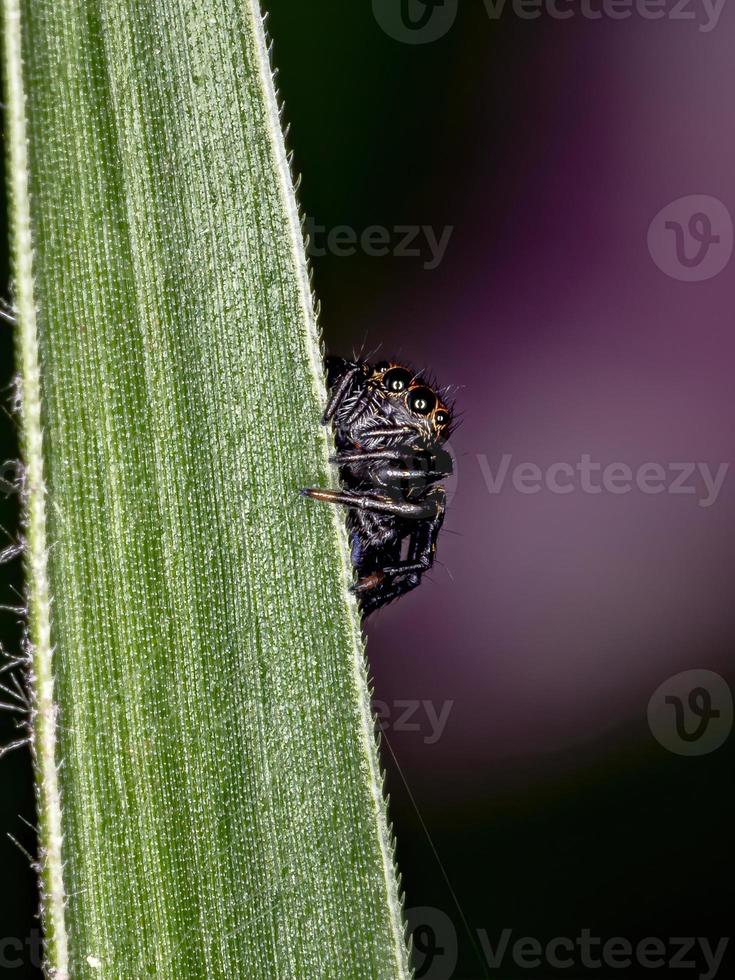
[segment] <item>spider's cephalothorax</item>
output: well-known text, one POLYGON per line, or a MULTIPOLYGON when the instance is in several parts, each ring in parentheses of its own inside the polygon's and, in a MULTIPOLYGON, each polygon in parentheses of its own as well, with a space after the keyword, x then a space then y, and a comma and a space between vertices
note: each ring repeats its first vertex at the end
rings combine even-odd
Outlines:
POLYGON ((334 425, 337 453, 333 460, 339 466, 341 490, 309 489, 302 492, 310 498, 347 506, 352 561, 358 577, 354 587, 364 616, 419 585, 422 575, 434 562, 437 538, 444 518, 445 491, 438 483, 452 473, 451 457, 442 447, 451 429, 452 413, 433 388, 413 370, 389 361, 374 365, 331 357, 326 362, 330 395, 323 421, 334 425), (408 548, 402 556, 404 540, 408 548))

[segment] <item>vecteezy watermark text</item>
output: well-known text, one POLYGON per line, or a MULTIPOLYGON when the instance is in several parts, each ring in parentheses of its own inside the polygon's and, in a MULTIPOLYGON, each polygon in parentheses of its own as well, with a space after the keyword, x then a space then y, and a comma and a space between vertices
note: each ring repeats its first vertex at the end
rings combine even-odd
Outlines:
MULTIPOLYGON (((647 937, 635 940, 620 936, 604 937, 585 927, 575 936, 560 936, 542 939, 517 933, 509 927, 496 933, 480 928, 471 930, 480 944, 477 954, 494 975, 501 975, 511 963, 532 975, 549 976, 549 970, 571 970, 576 975, 584 975, 579 971, 594 971, 594 975, 601 970, 625 971, 656 970, 687 970, 699 980, 713 980, 718 975, 730 942, 730 937, 647 937)), ((457 962, 458 936, 456 927, 449 915, 437 908, 426 906, 407 909, 407 918, 413 941, 416 976, 426 980, 452 980, 457 962)))
POLYGON ((449 716, 454 704, 454 700, 444 700, 439 704, 427 699, 414 699, 396 700, 391 703, 373 699, 372 707, 377 719, 378 726, 383 733, 392 730, 396 732, 415 732, 423 735, 423 742, 427 745, 432 745, 439 741, 445 729, 449 716))
POLYGON ((722 13, 726 0, 483 0, 490 19, 500 19, 505 9, 510 9, 517 18, 529 20, 537 19, 544 15, 556 20, 567 20, 577 16, 589 20, 625 20, 637 16, 645 20, 696 21, 701 32, 708 33, 716 27, 722 13))
POLYGON ((359 230, 348 225, 339 225, 329 228, 316 222, 313 217, 309 216, 304 219, 304 231, 307 238, 307 252, 312 257, 319 258, 328 254, 340 257, 349 257, 361 253, 369 257, 386 257, 423 259, 423 269, 436 270, 443 260, 455 226, 448 225, 439 228, 429 225, 396 225, 391 227, 371 225, 359 230))
POLYGON ((43 942, 40 930, 33 928, 25 939, 17 937, 0 937, 0 969, 6 971, 25 967, 29 965, 37 969, 41 968, 43 960, 43 942))
POLYGON ((582 454, 577 462, 555 462, 543 468, 533 462, 520 462, 511 469, 513 454, 503 454, 497 467, 493 469, 485 453, 476 455, 488 492, 498 495, 509 482, 516 492, 529 495, 538 493, 545 489, 554 494, 563 495, 575 492, 597 495, 604 493, 623 495, 635 490, 648 495, 668 494, 696 496, 699 507, 707 508, 716 503, 730 467, 730 463, 721 463, 714 469, 704 462, 671 462, 665 465, 657 462, 646 462, 634 468, 623 462, 602 463, 593 461, 590 454, 582 454))
MULTIPOLYGON (((533 21, 543 17, 564 21, 576 18, 592 21, 608 20, 623 21, 636 17, 648 21, 664 20, 694 23, 700 33, 708 33, 714 30, 719 22, 726 0, 482 0, 489 20, 498 20, 505 16, 514 16, 519 20, 533 21)), ((373 13, 377 22, 386 34, 399 42, 416 45, 430 43, 446 35, 455 23, 459 9, 459 0, 372 0, 373 13)))
MULTIPOLYGON (((426 746, 435 745, 444 735, 455 701, 451 699, 436 701, 425 698, 398 698, 387 700, 372 698, 371 705, 376 727, 384 733, 408 733, 421 739, 426 746)), ((350 702, 341 703, 337 701, 322 703, 315 699, 305 699, 275 702, 263 699, 253 699, 240 706, 240 710, 245 710, 252 724, 274 731, 286 730, 297 724, 308 724, 313 717, 328 725, 334 718, 349 716, 354 712, 354 705, 350 702)))
POLYGON ((729 942, 729 937, 721 937, 714 947, 707 937, 673 937, 666 940, 653 937, 645 938, 636 943, 622 937, 604 938, 592 935, 591 929, 582 929, 578 937, 556 937, 544 943, 533 937, 521 937, 511 944, 513 929, 505 928, 493 945, 486 930, 478 929, 478 937, 486 960, 491 969, 499 969, 509 952, 514 964, 530 970, 546 966, 555 969, 581 968, 588 970, 601 968, 628 969, 635 965, 647 969, 697 969, 700 980, 712 980, 717 975, 729 942))

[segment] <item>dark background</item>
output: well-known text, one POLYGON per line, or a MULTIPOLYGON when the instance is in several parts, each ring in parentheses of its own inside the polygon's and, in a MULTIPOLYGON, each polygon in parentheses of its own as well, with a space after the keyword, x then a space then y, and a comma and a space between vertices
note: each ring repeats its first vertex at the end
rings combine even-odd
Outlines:
MULTIPOLYGON (((650 733, 646 706, 657 687, 683 670, 710 670, 732 681, 734 475, 730 473, 715 504, 702 508, 696 495, 518 493, 509 481, 497 495, 487 491, 482 465, 497 473, 503 453, 543 467, 589 454, 600 463, 730 462, 732 442, 733 262, 704 282, 681 282, 658 269, 647 249, 648 224, 666 204, 688 195, 710 195, 735 214, 735 132, 733 125, 735 10, 726 8, 713 31, 698 29, 708 18, 692 3, 697 20, 587 17, 522 19, 509 8, 493 20, 480 1, 460 3, 455 23, 434 43, 408 44, 385 33, 369 2, 269 0, 270 22, 305 211, 317 228, 313 261, 326 347, 335 354, 375 350, 430 368, 454 393, 464 420, 451 442, 458 469, 437 566, 419 590, 370 620, 368 650, 387 738, 384 755, 407 906, 414 909, 419 947, 439 947, 420 963, 423 977, 646 977, 651 969, 572 966, 524 968, 508 953, 500 968, 487 973, 476 931, 496 946, 503 928, 543 943, 555 937, 659 938, 673 955, 672 937, 729 937, 732 918, 733 741, 693 759, 668 751, 650 733), (400 255, 401 225, 453 229, 443 260, 431 269, 423 232, 413 244, 423 255, 400 255), (327 232, 345 226, 358 238, 371 225, 389 229, 391 255, 377 257, 332 239, 327 232), (446 726, 434 742, 423 701, 437 711, 452 701, 446 726)), ((9 840, 1 837, 0 937, 27 937, 34 926, 34 882, 27 860, 9 840)), ((31 848, 32 792, 27 754, 18 751, 0 761, 0 826, 31 848)), ((16 456, 14 423, 2 416, 0 459, 16 456)), ((9 331, 0 329, 2 384, 13 376, 9 331)), ((19 569, 0 568, 2 600, 12 601, 19 569)), ((5 614, 0 623, 5 645, 17 649, 18 626, 5 614)), ((14 500, 0 500, 0 525, 14 528, 14 500)), ((700 953, 694 963, 673 975, 694 977, 707 972, 700 953)), ((12 719, 0 714, 3 738, 13 738, 12 719)), ((10 976, 34 975, 20 966, 10 976)))

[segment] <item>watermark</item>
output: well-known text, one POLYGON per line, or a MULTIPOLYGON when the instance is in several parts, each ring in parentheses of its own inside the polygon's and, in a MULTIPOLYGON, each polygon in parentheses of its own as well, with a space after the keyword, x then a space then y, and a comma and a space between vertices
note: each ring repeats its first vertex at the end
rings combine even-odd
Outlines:
MULTIPOLYGON (((713 980, 719 974, 731 937, 675 937, 663 938, 651 936, 636 940, 620 936, 595 935, 590 928, 582 928, 577 936, 560 936, 542 939, 526 935, 518 935, 511 927, 492 934, 487 929, 479 928, 471 931, 471 938, 476 941, 477 955, 494 976, 511 965, 548 976, 548 970, 573 970, 575 976, 584 971, 642 969, 690 970, 697 980, 713 980)), ((458 941, 457 930, 451 918, 441 910, 429 906, 407 910, 408 925, 413 939, 413 957, 417 980, 449 980, 454 976, 457 960, 458 941)))
POLYGON ((451 918, 444 912, 437 908, 426 906, 406 909, 406 916, 409 934, 412 942, 412 956, 415 980, 451 980, 457 963, 458 953, 457 933, 451 918))
POLYGON ((397 699, 390 703, 373 698, 372 706, 379 728, 382 732, 410 732, 420 734, 425 745, 436 744, 444 732, 452 709, 454 705, 454 700, 445 700, 438 704, 428 699, 397 699))
MULTIPOLYGON (((544 17, 561 22, 575 18, 593 21, 607 20, 624 21, 636 17, 648 21, 666 20, 693 23, 701 33, 711 33, 718 25, 726 0, 482 0, 488 19, 495 21, 512 16, 521 20, 534 21, 544 17)), ((374 18, 385 33, 396 41, 415 45, 431 43, 447 35, 455 23, 459 8, 458 0, 371 0, 374 18)))
POLYGON ((318 223, 310 216, 304 220, 304 230, 307 242, 307 253, 310 257, 319 258, 328 254, 340 257, 349 257, 360 253, 370 257, 385 257, 421 259, 425 270, 433 271, 438 268, 445 256, 454 228, 449 225, 438 228, 428 225, 397 225, 390 227, 379 225, 371 225, 359 230, 347 225, 339 225, 329 228, 318 223))
POLYGON ((648 937, 635 942, 619 936, 607 938, 593 935, 591 929, 583 928, 577 937, 555 937, 545 942, 526 936, 513 940, 513 929, 505 928, 493 942, 485 929, 478 929, 478 937, 487 965, 492 969, 500 969, 509 956, 515 965, 527 969, 549 968, 594 970, 603 967, 620 970, 635 967, 646 969, 692 969, 700 980, 713 980, 717 975, 729 943, 729 937, 721 937, 713 943, 706 937, 672 937, 667 939, 648 937))
MULTIPOLYGON (((373 698, 370 703, 377 730, 386 733, 406 733, 419 737, 426 746, 436 745, 445 733, 455 702, 452 698, 439 701, 423 698, 396 698, 388 700, 373 698)), ((250 699, 244 704, 238 703, 237 710, 245 713, 249 725, 273 732, 287 731, 302 726, 328 725, 336 719, 349 717, 355 713, 354 702, 322 702, 316 699, 304 698, 291 701, 272 702, 266 699, 250 699)), ((227 705, 221 704, 223 724, 230 715, 227 705)))
POLYGON ((730 734, 733 724, 733 697, 728 683, 717 673, 707 670, 698 669, 685 671, 667 679, 656 690, 649 701, 647 713, 649 727, 656 740, 670 752, 684 756, 699 756, 711 753, 724 744, 730 734))
POLYGON ((663 273, 676 280, 687 282, 699 282, 715 278, 728 264, 733 252, 733 221, 727 208, 719 199, 706 195, 688 195, 666 205, 652 220, 647 233, 648 250, 654 262, 663 273))
POLYGON ((544 467, 528 461, 519 462, 511 468, 513 461, 513 454, 503 454, 495 470, 485 454, 475 454, 489 494, 500 494, 507 485, 520 494, 533 495, 545 490, 559 496, 577 492, 594 495, 604 494, 623 495, 636 491, 648 495, 668 494, 693 496, 701 508, 709 508, 717 502, 730 467, 730 463, 720 463, 714 468, 703 462, 645 462, 635 467, 623 462, 612 462, 605 464, 593 460, 591 454, 582 454, 576 462, 554 462, 544 467))
POLYGON ((30 966, 36 969, 41 969, 43 964, 43 941, 41 931, 37 929, 32 929, 27 937, 23 939, 16 937, 6 937, 0 938, 0 969, 7 970, 12 970, 30 966))
POLYGON ((373 15, 384 32, 393 39, 403 43, 416 45, 430 43, 439 39, 447 34, 456 20, 458 9, 458 0, 372 0, 373 15))

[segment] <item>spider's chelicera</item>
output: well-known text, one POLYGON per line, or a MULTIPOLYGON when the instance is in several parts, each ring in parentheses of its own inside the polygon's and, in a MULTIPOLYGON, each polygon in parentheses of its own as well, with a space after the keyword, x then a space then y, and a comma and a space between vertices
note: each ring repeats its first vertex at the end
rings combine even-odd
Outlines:
POLYGON ((303 491, 306 497, 347 507, 351 557, 358 578, 353 588, 365 616, 416 587, 434 560, 438 534, 444 519, 446 493, 440 482, 452 473, 451 455, 442 447, 452 428, 452 411, 431 385, 410 368, 388 361, 373 365, 330 356, 326 362, 330 395, 323 421, 334 425, 337 453, 332 459, 339 467, 341 490, 311 488, 303 491))

